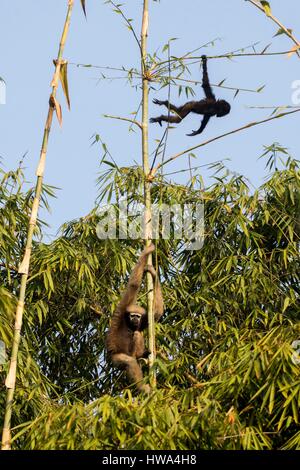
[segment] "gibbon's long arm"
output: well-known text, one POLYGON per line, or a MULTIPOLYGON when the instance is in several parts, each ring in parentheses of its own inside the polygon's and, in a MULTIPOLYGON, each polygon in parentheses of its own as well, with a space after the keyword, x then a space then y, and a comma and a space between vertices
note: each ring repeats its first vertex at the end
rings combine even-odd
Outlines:
POLYGON ((144 270, 150 272, 153 278, 154 286, 154 292, 155 296, 154 301, 154 316, 156 321, 158 321, 163 314, 164 310, 163 296, 162 295, 161 286, 156 271, 152 265, 147 265, 144 270))
POLYGON ((207 57, 204 55, 202 56, 203 72, 202 87, 204 91, 206 98, 216 100, 215 96, 211 88, 208 76, 207 65, 207 57))
POLYGON ((202 133, 206 127, 209 121, 211 116, 207 115, 204 115, 203 120, 202 120, 200 128, 196 131, 192 131, 192 133, 186 135, 189 136, 194 136, 202 133))
POLYGON ((137 294, 138 294, 141 284, 145 267, 146 265, 148 255, 156 249, 153 244, 143 250, 138 261, 133 270, 128 282, 127 288, 123 294, 117 308, 118 312, 124 312, 129 305, 136 303, 137 294))

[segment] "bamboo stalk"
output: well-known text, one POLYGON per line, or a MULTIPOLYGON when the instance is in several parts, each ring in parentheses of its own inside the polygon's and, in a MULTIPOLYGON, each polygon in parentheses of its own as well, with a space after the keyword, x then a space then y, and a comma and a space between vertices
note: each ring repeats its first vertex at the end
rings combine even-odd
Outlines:
MULTIPOLYGON (((148 178, 150 172, 148 140, 148 116, 149 94, 149 86, 147 72, 147 42, 149 18, 149 0, 144 0, 143 5, 143 13, 141 37, 141 59, 142 81, 142 151, 144 178, 144 203, 145 207, 144 222, 144 235, 147 247, 151 242, 152 236, 152 221, 151 198, 151 183, 148 178)), ((155 340, 155 330, 153 306, 153 301, 154 295, 153 291, 154 285, 152 275, 148 272, 146 276, 147 290, 148 318, 149 350, 150 352, 149 358, 150 382, 151 387, 155 387, 156 383, 155 373, 153 367, 156 355, 155 340)), ((152 264, 152 256, 150 253, 148 260, 148 264, 152 264)))
POLYGON ((7 388, 7 392, 4 423, 2 437, 2 450, 11 450, 11 421, 17 369, 17 359, 21 337, 21 332, 25 301, 27 281, 28 277, 32 246, 33 235, 36 224, 41 195, 47 150, 50 132, 55 108, 54 104, 58 86, 64 48, 69 29, 74 0, 68 0, 68 4, 67 13, 59 47, 58 56, 55 65, 55 72, 51 83, 52 89, 49 102, 49 107, 45 125, 39 162, 36 172, 37 178, 33 203, 29 223, 25 253, 18 271, 21 275, 21 279, 19 297, 16 312, 12 349, 9 369, 5 384, 7 388))

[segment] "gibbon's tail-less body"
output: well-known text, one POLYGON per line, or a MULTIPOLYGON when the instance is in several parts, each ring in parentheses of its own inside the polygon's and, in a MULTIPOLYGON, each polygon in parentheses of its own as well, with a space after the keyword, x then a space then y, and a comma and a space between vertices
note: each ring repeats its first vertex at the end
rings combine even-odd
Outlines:
POLYGON ((145 349, 143 330, 147 328, 148 324, 147 313, 144 308, 136 304, 137 299, 137 295, 141 285, 144 272, 147 271, 151 273, 155 286, 154 315, 156 322, 163 315, 163 299, 160 284, 155 269, 151 266, 146 266, 147 256, 156 249, 153 244, 145 248, 132 272, 126 289, 113 315, 110 328, 108 332, 106 342, 107 350, 114 364, 126 370, 128 378, 137 385, 138 390, 149 393, 150 389, 149 385, 142 383, 143 375, 138 359, 148 357, 148 353, 145 349))
POLYGON ((199 101, 191 101, 186 103, 182 106, 178 107, 168 102, 168 100, 162 101, 155 99, 152 102, 160 106, 164 106, 174 113, 173 115, 162 115, 158 117, 149 119, 151 123, 158 123, 162 126, 161 122, 179 123, 190 113, 200 114, 204 116, 200 128, 196 131, 194 131, 190 134, 186 134, 189 136, 194 136, 203 132, 211 117, 215 116, 218 117, 222 117, 230 113, 231 107, 227 101, 223 100, 217 100, 211 88, 209 81, 207 69, 207 57, 202 55, 203 73, 203 78, 202 85, 206 98, 199 101))

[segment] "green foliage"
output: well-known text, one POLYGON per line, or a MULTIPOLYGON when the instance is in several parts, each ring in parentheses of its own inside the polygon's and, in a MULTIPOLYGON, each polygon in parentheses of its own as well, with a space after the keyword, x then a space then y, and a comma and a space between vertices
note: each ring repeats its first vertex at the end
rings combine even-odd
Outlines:
POLYGON ((269 2, 265 0, 260 0, 260 2, 265 12, 268 16, 271 15, 271 7, 269 2))
MULTIPOLYGON (((263 157, 271 173, 259 190, 250 191, 246 180, 240 176, 220 173, 220 165, 216 166, 213 184, 204 190, 200 173, 191 185, 181 186, 157 176, 152 189, 153 202, 169 204, 191 204, 197 201, 205 202, 205 241, 201 251, 188 251, 179 239, 161 239, 157 242, 156 261, 160 269, 166 308, 162 322, 157 327, 157 370, 158 390, 149 397, 135 396, 123 373, 111 367, 105 356, 105 335, 111 315, 141 246, 137 240, 99 240, 96 235, 96 227, 100 217, 95 208, 87 217, 65 224, 59 237, 50 244, 35 240, 27 296, 23 335, 20 351, 14 419, 14 447, 25 449, 300 449, 299 415, 300 393, 300 373, 299 358, 291 343, 300 339, 299 296, 300 175, 297 161, 291 159, 284 147, 274 144, 266 148, 263 157)), ((23 248, 27 215, 32 193, 23 193, 20 171, 4 175, 1 186, 0 231, 1 242, 0 337, 10 349, 18 281, 16 270, 23 248)), ((139 204, 143 181, 139 167, 120 168, 110 163, 99 178, 99 200, 119 201, 126 194, 130 205, 139 204)), ((0 403, 4 405, 5 391, 3 386, 0 390, 0 403)), ((5 363, 0 371, 3 376, 8 367, 5 363)))
POLYGON ((85 17, 87 16, 86 13, 86 9, 85 0, 81 0, 81 4, 85 17))
POLYGON ((175 389, 155 392, 150 398, 142 399, 133 398, 130 391, 125 392, 123 397, 117 397, 113 398, 107 395, 89 405, 78 404, 71 406, 58 406, 54 411, 52 406, 38 417, 33 424, 29 434, 27 425, 20 428, 16 438, 22 442, 25 448, 38 449, 81 449, 85 450, 114 449, 174 449, 182 450, 198 447, 212 448, 213 440, 213 434, 218 432, 216 418, 218 405, 202 399, 197 390, 187 390, 179 395, 175 389))
MULTIPOLYGON (((19 277, 17 269, 24 251, 29 214, 33 199, 33 190, 23 191, 24 178, 22 168, 20 167, 15 171, 4 173, 1 169, 0 194, 0 276, 1 280, 0 293, 0 338, 4 343, 8 352, 12 342, 15 310, 17 302, 16 296, 19 286, 19 277)), ((18 391, 14 407, 14 423, 18 424, 30 420, 42 409, 45 398, 50 394, 53 387, 48 378, 42 375, 40 365, 38 361, 38 351, 34 351, 32 344, 33 337, 31 329, 25 328, 24 336, 18 358, 19 363, 18 374, 18 391)), ((4 411, 6 390, 4 386, 4 379, 8 370, 8 363, 0 364, 0 409, 4 411)), ((43 204, 47 207, 47 195, 53 195, 53 188, 44 186, 42 198, 43 204)), ((37 240, 41 235, 42 224, 39 220, 36 232, 37 240)), ((36 240, 34 247, 39 246, 36 240)), ((1 412, 1 426, 3 417, 1 412)))

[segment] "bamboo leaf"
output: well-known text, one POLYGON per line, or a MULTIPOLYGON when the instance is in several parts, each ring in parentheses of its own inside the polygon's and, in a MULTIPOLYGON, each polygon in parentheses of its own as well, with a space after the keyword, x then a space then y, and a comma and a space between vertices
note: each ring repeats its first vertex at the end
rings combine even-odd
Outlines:
MULTIPOLYGON (((272 37, 280 36, 278 35, 286 34, 286 32, 283 28, 279 28, 279 29, 275 35, 272 37)), ((288 30, 291 35, 293 31, 292 29, 286 29, 288 30)))
POLYGON ((81 0, 81 4, 85 17, 87 17, 86 12, 86 4, 85 0, 81 0))
POLYGON ((290 51, 288 54, 288 57, 290 57, 296 52, 300 49, 300 45, 295 45, 290 51))
POLYGON ((226 78, 222 80, 220 80, 222 81, 218 83, 218 86, 222 86, 225 82, 227 79, 226 78))
POLYGON ((70 109, 70 99, 69 95, 68 78, 68 66, 67 62, 63 62, 65 63, 61 64, 60 71, 60 79, 65 97, 66 97, 67 104, 69 109, 70 109))
POLYGON ((61 127, 62 125, 62 111, 61 106, 58 101, 55 97, 53 97, 53 101, 56 113, 57 118, 60 125, 61 127))
POLYGON ((260 87, 256 90, 257 92, 258 93, 259 93, 267 86, 265 85, 264 85, 260 87))
POLYGON ((260 0, 260 2, 267 16, 270 16, 272 14, 271 9, 270 3, 268 1, 264 0, 260 0))
POLYGON ((271 43, 269 44, 262 50, 261 54, 265 54, 265 53, 269 48, 272 44, 271 43))
POLYGON ((269 405, 269 409, 268 407, 269 414, 272 414, 274 408, 275 398, 275 386, 274 382, 272 382, 270 390, 269 405))
POLYGON ((282 311, 284 313, 290 304, 290 298, 288 297, 286 297, 284 301, 284 303, 282 311))

